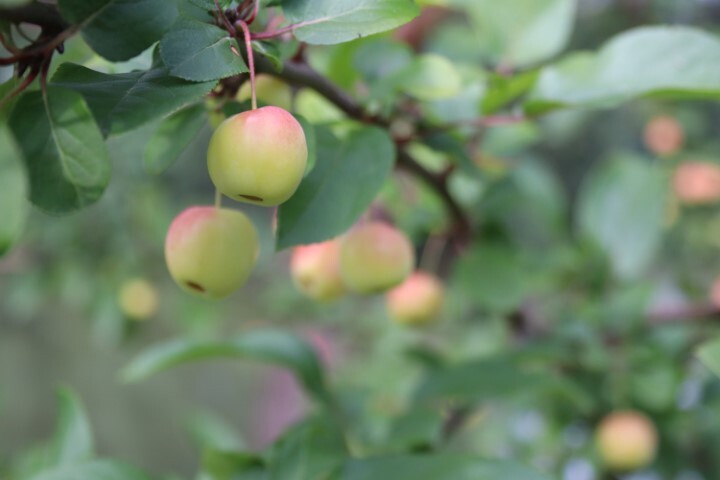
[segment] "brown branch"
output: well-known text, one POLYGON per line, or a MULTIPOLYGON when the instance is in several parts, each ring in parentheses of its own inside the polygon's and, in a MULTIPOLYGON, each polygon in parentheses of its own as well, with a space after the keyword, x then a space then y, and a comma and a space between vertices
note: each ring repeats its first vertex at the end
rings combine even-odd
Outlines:
POLYGON ((0 19, 14 24, 27 23, 41 26, 49 30, 61 32, 70 26, 60 15, 57 9, 54 5, 39 3, 32 3, 28 5, 17 7, 0 7, 0 19))

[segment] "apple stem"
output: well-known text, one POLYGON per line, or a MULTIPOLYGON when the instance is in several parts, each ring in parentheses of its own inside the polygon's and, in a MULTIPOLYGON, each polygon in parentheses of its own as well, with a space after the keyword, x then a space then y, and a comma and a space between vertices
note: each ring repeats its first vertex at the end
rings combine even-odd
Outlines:
POLYGON ((222 205, 222 195, 219 190, 216 189, 215 192, 215 207, 216 209, 220 209, 222 205))
POLYGON ((242 20, 238 20, 237 23, 243 31, 247 52, 249 73, 250 73, 251 91, 252 110, 257 109, 257 103, 255 79, 255 74, 254 57, 252 47, 252 41, 250 32, 247 23, 242 20))

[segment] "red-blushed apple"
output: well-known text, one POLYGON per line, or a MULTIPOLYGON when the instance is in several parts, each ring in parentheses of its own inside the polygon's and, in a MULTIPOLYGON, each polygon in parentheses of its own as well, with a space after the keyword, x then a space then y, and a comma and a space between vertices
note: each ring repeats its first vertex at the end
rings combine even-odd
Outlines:
POLYGON ((207 158, 210 177, 218 190, 223 194, 235 200, 266 206, 278 205, 289 199, 297 189, 304 175, 308 154, 305 136, 301 124, 288 112, 279 107, 269 106, 235 115, 225 120, 215 131, 210 141, 207 158))
POLYGON ((291 275, 297 288, 310 298, 322 302, 332 301, 342 296, 346 291, 340 272, 340 242, 336 239, 320 243, 295 247, 292 254, 290 266, 291 275))
POLYGON ((341 240, 340 269, 343 281, 348 288, 356 293, 365 294, 380 293, 400 284, 407 278, 414 268, 415 258, 413 246, 405 234, 394 227, 384 222, 373 221, 359 224, 347 233, 341 240))
POLYGON ((136 278, 125 281, 121 286, 118 296, 118 303, 123 314, 130 319, 140 321, 148 319, 156 314, 159 306, 159 300, 157 292, 154 286, 148 281, 142 278, 136 278))
POLYGON ((601 458, 606 466, 613 471, 630 471, 639 469, 649 465, 655 458, 658 442, 658 436, 654 425, 650 419, 642 413, 628 410, 614 412, 606 416, 601 422, 597 429, 596 435, 597 447, 601 458))
POLYGON ((686 204, 697 205, 714 203, 720 200, 720 165, 711 162, 703 161, 690 161, 680 164, 677 168, 673 177, 673 183, 675 194, 679 201, 686 204))
POLYGON ((444 300, 444 288, 442 282, 434 275, 420 271, 415 271, 402 284, 389 291, 386 295, 386 304, 390 317, 401 324, 412 326, 418 326, 430 324, 439 318, 444 300))
POLYGON ((658 115, 650 120, 646 125, 644 131, 644 142, 648 150, 658 155, 662 156, 671 155, 678 152, 683 146, 685 135, 682 127, 674 117, 667 115, 658 115))
POLYGON ((175 218, 170 227, 165 241, 165 259, 172 277, 181 288, 190 293, 209 299, 222 299, 238 289, 245 283, 255 264, 259 251, 258 236, 252 223, 243 213, 235 210, 205 206, 189 207, 175 218))
MULTIPOLYGON (((286 83, 268 74, 257 74, 255 81, 256 95, 258 100, 262 101, 267 104, 275 106, 287 110, 291 110, 292 98, 292 94, 290 86, 286 83)), ((236 97, 238 101, 243 101, 251 99, 251 85, 249 81, 241 86, 236 97)))

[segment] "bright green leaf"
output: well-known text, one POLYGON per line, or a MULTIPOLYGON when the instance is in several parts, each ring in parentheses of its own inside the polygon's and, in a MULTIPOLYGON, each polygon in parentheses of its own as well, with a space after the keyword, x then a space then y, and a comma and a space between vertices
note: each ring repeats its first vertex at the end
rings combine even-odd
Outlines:
POLYGON ((394 146, 387 133, 375 127, 364 127, 350 131, 346 138, 339 139, 327 128, 317 128, 317 160, 314 169, 303 181, 298 190, 290 200, 280 206, 277 248, 282 249, 296 245, 319 242, 341 234, 349 228, 367 208, 380 190, 391 171, 395 158, 394 146))
POLYGON ((10 123, 25 158, 30 180, 30 198, 33 203, 44 210, 54 213, 63 213, 78 209, 93 203, 99 199, 108 183, 110 175, 110 164, 109 157, 103 138, 87 105, 79 94, 68 89, 57 87, 49 87, 46 100, 40 92, 26 93, 17 103, 11 115, 10 123))

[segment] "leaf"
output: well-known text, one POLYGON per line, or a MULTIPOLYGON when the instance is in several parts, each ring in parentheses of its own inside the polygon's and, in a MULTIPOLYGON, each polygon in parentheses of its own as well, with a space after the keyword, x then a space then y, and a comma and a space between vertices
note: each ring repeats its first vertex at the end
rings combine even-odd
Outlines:
POLYGON ((539 113, 556 108, 575 106, 612 106, 636 97, 687 98, 720 98, 720 41, 714 36, 697 29, 685 27, 642 27, 620 34, 604 45, 598 53, 576 53, 543 70, 526 109, 531 113, 539 113))
POLYGON ((482 101, 482 112, 485 114, 491 114, 496 112, 528 92, 536 83, 540 73, 538 69, 509 77, 496 74, 491 74, 487 91, 482 101))
POLYGON ((99 199, 108 183, 110 175, 110 160, 103 138, 87 105, 80 95, 65 88, 49 87, 46 100, 39 91, 26 93, 17 103, 11 115, 10 124, 25 158, 30 180, 30 198, 33 203, 45 211, 53 213, 63 213, 78 209, 93 203, 99 199))
POLYGON ((303 24, 293 31, 298 40, 312 44, 330 44, 341 43, 365 36, 390 30, 410 21, 419 14, 419 9, 412 0, 285 0, 281 2, 284 14, 292 24, 303 24))
POLYGON ((246 443, 227 420, 209 411, 196 414, 191 417, 188 423, 188 429, 195 442, 201 447, 222 451, 239 450, 246 447, 246 443))
POLYGON ((240 452, 234 452, 214 450, 208 450, 203 455, 203 465, 204 473, 212 480, 263 480, 267 479, 265 464, 262 459, 254 455, 240 452))
POLYGON ((121 133, 131 130, 184 107, 195 102, 206 94, 215 86, 215 82, 196 83, 170 77, 166 67, 158 65, 147 71, 118 74, 104 74, 75 64, 65 63, 60 66, 53 78, 53 84, 73 89, 83 95, 104 133, 121 133))
POLYGON ((148 142, 145 150, 144 159, 145 168, 150 174, 158 175, 169 169, 206 123, 208 119, 204 105, 196 104, 174 113, 162 122, 148 142))
POLYGON ((272 363, 287 367, 297 375, 307 390, 322 401, 327 395, 322 367, 313 349, 298 337, 279 330, 255 330, 229 340, 206 341, 198 340, 176 340, 154 346, 137 357, 123 371, 122 376, 127 381, 137 381, 177 366, 196 361, 214 358, 242 358, 272 363))
POLYGON ((604 163, 587 180, 581 188, 578 211, 578 227, 581 233, 598 245, 609 257, 614 272, 619 278, 626 279, 636 278, 650 265, 661 244, 668 187, 667 181, 660 168, 633 156, 621 156, 604 163))
POLYGON ((213 25, 193 20, 183 19, 175 24, 160 42, 160 51, 163 60, 170 70, 171 75, 187 80, 200 82, 225 78, 249 71, 242 58, 234 53, 232 48, 238 49, 235 39, 231 38, 225 30, 213 25))
POLYGON ((461 90, 461 76, 454 66, 447 58, 433 54, 426 54, 416 57, 411 64, 393 76, 392 81, 398 86, 399 90, 407 93, 421 100, 438 100, 448 98, 458 94, 461 90))
POLYGON ((569 41, 572 32, 577 0, 449 0, 449 4, 463 7, 468 11, 476 37, 472 40, 484 54, 486 60, 515 69, 525 67, 546 60, 563 50, 569 41))
POLYGON ((140 54, 161 39, 163 35, 175 21, 178 14, 177 0, 89 0, 60 0, 60 8, 64 16, 74 23, 83 22, 82 34, 86 42, 93 50, 106 59, 114 62, 128 60, 140 54))
POLYGON ((696 351, 696 355, 702 363, 716 375, 720 377, 720 338, 716 338, 706 342, 699 346, 696 351))
POLYGON ((7 253, 18 240, 24 229, 25 222, 28 212, 28 205, 27 201, 29 186, 23 158, 18 145, 5 124, 0 123, 0 174, 0 217, 2 221, 0 225, 0 257, 7 253))
POLYGON ((31 480, 128 480, 152 480, 149 476, 141 471, 122 463, 108 460, 98 460, 89 462, 64 465, 31 477, 31 480))
POLYGON ((382 187, 392 169, 395 158, 394 146, 387 133, 377 127, 363 127, 350 131, 346 138, 339 139, 326 128, 317 127, 316 131, 317 159, 314 169, 303 181, 298 190, 290 200, 280 206, 277 248, 282 249, 301 244, 314 243, 329 239, 346 231, 368 207, 382 187))
POLYGON ((447 453, 428 455, 401 455, 362 459, 354 459, 347 462, 339 478, 341 480, 369 480, 384 479, 407 480, 548 480, 552 478, 529 469, 517 463, 488 460, 461 454, 447 453))
POLYGON ((59 414, 55 432, 51 445, 54 465, 62 465, 73 464, 91 459, 94 454, 94 441, 89 421, 79 398, 71 390, 63 389, 58 392, 58 406, 59 414))

